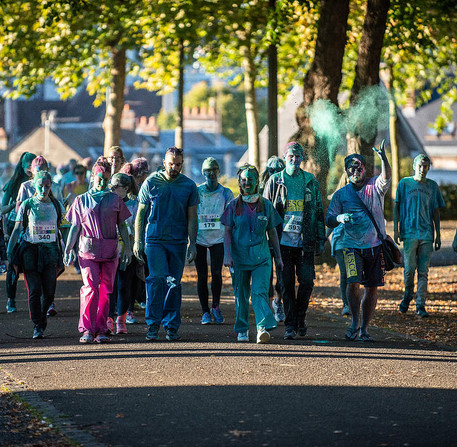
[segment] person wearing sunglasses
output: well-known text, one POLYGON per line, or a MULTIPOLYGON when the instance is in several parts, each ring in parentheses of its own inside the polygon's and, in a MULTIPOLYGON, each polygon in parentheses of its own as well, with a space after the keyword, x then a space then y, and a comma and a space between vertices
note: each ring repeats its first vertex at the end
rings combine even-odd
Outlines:
POLYGON ((344 337, 350 341, 358 340, 365 342, 374 342, 373 338, 368 332, 368 326, 374 314, 377 301, 377 288, 384 285, 384 259, 382 249, 382 241, 379 236, 376 228, 367 212, 369 210, 380 231, 381 235, 385 238, 384 199, 391 182, 391 169, 386 156, 383 140, 379 149, 373 148, 381 161, 381 174, 371 178, 366 176, 366 165, 365 158, 361 155, 356 153, 348 155, 344 160, 345 170, 350 183, 336 191, 333 196, 327 212, 326 223, 328 227, 334 228, 343 223, 339 244, 343 250, 347 279, 347 298, 350 306, 352 317, 352 322, 344 337), (359 288, 364 285, 364 292, 359 288))
POLYGON ((236 318, 234 329, 239 342, 249 342, 249 299, 250 297, 255 316, 257 332, 257 343, 266 343, 270 341, 270 331, 278 326, 269 305, 269 289, 272 261, 267 238, 267 233, 275 253, 276 264, 279 269, 283 267, 277 234, 275 228, 281 222, 281 218, 269 200, 263 198, 259 193, 259 172, 255 166, 245 164, 239 168, 237 175, 240 193, 237 198, 231 201, 222 215, 221 220, 225 227, 224 250, 224 265, 231 268, 235 298, 236 318))
POLYGON ((305 159, 304 149, 298 142, 291 142, 286 145, 283 155, 286 163, 286 168, 270 178, 265 188, 264 197, 272 201, 273 205, 283 219, 282 223, 277 228, 280 241, 281 256, 284 261, 284 266, 281 277, 281 286, 285 312, 285 328, 284 339, 291 340, 298 336, 303 337, 307 335, 306 316, 314 284, 315 272, 314 256, 323 254, 325 239, 325 231, 323 207, 319 184, 312 174, 301 169, 300 165, 305 159), (297 293, 295 286, 296 276, 299 283, 297 293))
POLYGON ((197 209, 199 198, 196 183, 181 173, 184 157, 183 150, 176 147, 169 147, 166 152, 163 162, 164 170, 154 172, 142 184, 138 198, 139 204, 135 224, 135 232, 134 253, 138 260, 142 262, 144 253, 148 262, 149 273, 146 279, 146 305, 145 318, 148 325, 147 340, 152 341, 159 339, 159 328, 161 324, 166 332, 166 339, 173 342, 181 337, 178 333, 181 323, 181 305, 182 295, 181 280, 186 259, 191 263, 196 257, 196 241, 198 228, 197 209))

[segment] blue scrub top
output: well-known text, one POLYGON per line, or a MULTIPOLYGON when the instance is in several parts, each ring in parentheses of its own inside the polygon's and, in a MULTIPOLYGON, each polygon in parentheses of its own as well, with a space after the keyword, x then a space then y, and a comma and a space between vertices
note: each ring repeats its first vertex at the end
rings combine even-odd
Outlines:
POLYGON ((141 188, 138 199, 140 204, 148 205, 148 209, 146 229, 146 243, 151 243, 159 241, 163 241, 171 243, 187 243, 188 237, 188 222, 187 211, 189 207, 198 205, 199 199, 196 183, 184 175, 180 174, 175 180, 169 181, 159 172, 155 172, 146 179, 141 188))
POLYGON ((262 264, 271 258, 266 232, 280 224, 282 220, 270 201, 264 198, 264 210, 256 213, 256 209, 252 210, 248 204, 242 202, 242 211, 240 215, 235 214, 236 205, 238 200, 237 198, 229 203, 221 218, 221 222, 226 226, 232 227, 232 232, 231 251, 234 264, 240 269, 250 269, 262 264))

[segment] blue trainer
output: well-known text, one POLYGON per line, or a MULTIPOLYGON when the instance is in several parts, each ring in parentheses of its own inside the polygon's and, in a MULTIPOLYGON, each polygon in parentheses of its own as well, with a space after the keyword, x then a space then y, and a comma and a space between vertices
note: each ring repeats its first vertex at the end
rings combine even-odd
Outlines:
POLYGON ((223 316, 219 306, 217 306, 211 308, 211 312, 213 316, 214 320, 216 324, 220 324, 224 323, 225 320, 223 316))
POLYGON ((145 339, 150 341, 151 340, 157 340, 159 339, 158 330, 159 329, 157 326, 153 325, 150 325, 149 324, 148 329, 145 339))
POLYGON ((202 316, 201 324, 204 325, 210 324, 212 323, 211 314, 209 312, 205 312, 202 316))
POLYGON ((168 328, 166 331, 166 339, 169 341, 176 341, 180 339, 181 338, 176 329, 172 328, 168 328))

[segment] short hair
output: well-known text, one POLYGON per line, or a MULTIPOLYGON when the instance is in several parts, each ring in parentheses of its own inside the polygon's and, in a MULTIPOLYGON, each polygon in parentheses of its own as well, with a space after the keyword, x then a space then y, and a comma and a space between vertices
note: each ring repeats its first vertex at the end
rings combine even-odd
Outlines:
POLYGON ((174 146, 167 148, 165 155, 170 154, 174 156, 182 156, 183 158, 183 149, 179 148, 175 146, 174 146))
POLYGON ((284 156, 290 151, 300 151, 303 157, 304 157, 304 149, 302 145, 300 143, 292 141, 292 142, 287 143, 284 149, 284 153, 283 151, 284 156))
POLYGON ((149 166, 147 161, 145 157, 141 157, 133 160, 129 163, 124 164, 120 171, 122 173, 134 176, 136 178, 142 177, 149 174, 149 166))
POLYGON ((430 166, 431 164, 431 160, 427 155, 423 154, 418 154, 414 159, 413 164, 413 168, 414 170, 417 165, 417 164, 423 161, 427 162, 430 166))
POLYGON ((363 166, 366 166, 366 162, 364 157, 363 156, 363 155, 357 153, 353 153, 345 157, 344 162, 345 171, 347 170, 351 163, 352 163, 353 159, 357 159, 361 162, 363 166))
POLYGON ((202 174, 204 170, 210 169, 214 169, 220 170, 218 162, 213 157, 209 157, 205 159, 202 164, 202 174))

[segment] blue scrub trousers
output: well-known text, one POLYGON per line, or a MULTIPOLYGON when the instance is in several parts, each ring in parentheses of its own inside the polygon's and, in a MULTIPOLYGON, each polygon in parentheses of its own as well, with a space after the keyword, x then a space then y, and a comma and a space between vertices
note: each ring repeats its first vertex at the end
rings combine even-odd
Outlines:
POLYGON ((187 243, 181 243, 175 244, 167 242, 156 242, 152 243, 147 243, 145 251, 149 270, 149 274, 146 279, 146 302, 145 319, 148 326, 152 325, 158 328, 162 322, 164 330, 173 329, 177 331, 181 323, 181 316, 180 312, 182 297, 181 280, 185 263, 187 243), (165 298, 169 289, 167 282, 168 275, 175 278, 176 287, 172 288, 166 299, 165 298))
POLYGON ((252 306, 254 311, 257 329, 258 330, 262 328, 266 330, 275 329, 277 325, 269 305, 269 290, 272 262, 270 258, 269 260, 260 265, 248 270, 242 270, 235 264, 234 269, 233 279, 236 313, 236 319, 234 329, 236 333, 245 332, 249 329, 249 298, 251 297, 252 306))

